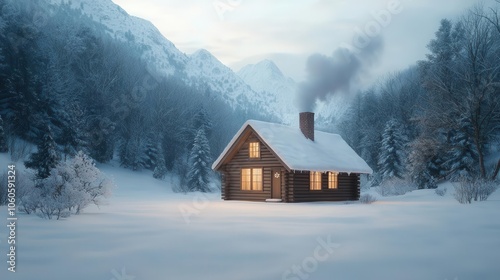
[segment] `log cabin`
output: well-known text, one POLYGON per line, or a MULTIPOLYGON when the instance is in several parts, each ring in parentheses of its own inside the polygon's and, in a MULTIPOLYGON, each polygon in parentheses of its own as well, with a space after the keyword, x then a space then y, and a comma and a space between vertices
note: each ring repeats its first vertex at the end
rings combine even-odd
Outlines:
POLYGON ((308 112, 299 113, 299 127, 292 127, 284 125, 253 120, 247 121, 236 134, 213 164, 212 169, 221 173, 221 195, 223 200, 235 200, 281 202, 341 201, 358 200, 360 195, 360 174, 371 174, 372 170, 364 160, 344 141, 340 135, 314 130, 314 113, 308 112))

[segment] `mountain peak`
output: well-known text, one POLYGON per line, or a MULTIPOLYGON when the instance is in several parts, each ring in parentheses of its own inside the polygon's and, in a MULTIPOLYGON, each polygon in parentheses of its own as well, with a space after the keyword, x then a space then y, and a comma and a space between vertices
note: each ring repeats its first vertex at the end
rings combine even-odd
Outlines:
POLYGON ((272 73, 275 73, 281 76, 283 76, 282 72, 281 71, 278 67, 273 61, 268 59, 265 59, 255 64, 255 67, 258 69, 262 70, 266 70, 272 73))
POLYGON ((200 49, 191 54, 192 59, 193 58, 197 58, 202 60, 206 60, 211 58, 212 59, 216 59, 208 50, 204 49, 200 49))
POLYGON ((261 73, 261 75, 271 78, 277 79, 281 79, 285 77, 284 76, 280 69, 278 67, 273 61, 268 59, 265 59, 255 64, 250 64, 243 67, 238 73, 241 76, 245 76, 249 74, 247 73, 261 73))

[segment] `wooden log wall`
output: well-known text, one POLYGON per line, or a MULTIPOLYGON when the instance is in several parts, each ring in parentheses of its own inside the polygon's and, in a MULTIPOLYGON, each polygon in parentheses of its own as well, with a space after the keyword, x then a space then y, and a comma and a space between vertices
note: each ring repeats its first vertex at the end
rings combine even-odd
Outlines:
MULTIPOLYGON (((271 198, 272 169, 277 168, 284 170, 281 163, 261 141, 252 133, 243 144, 240 149, 234 156, 230 162, 223 167, 224 173, 222 185, 222 198, 228 200, 239 200, 264 201, 269 198, 271 198), (245 190, 241 189, 241 168, 263 168, 263 191, 245 190), (249 142, 260 142, 260 158, 256 159, 249 158, 249 142)), ((284 190, 284 187, 282 187, 282 194, 284 190)))
POLYGON ((310 190, 310 176, 309 172, 292 172, 288 174, 288 185, 294 188, 289 190, 288 198, 290 202, 324 201, 341 201, 358 200, 360 195, 359 174, 354 174, 340 173, 338 176, 338 189, 328 189, 328 173, 322 173, 322 186, 321 190, 310 190))

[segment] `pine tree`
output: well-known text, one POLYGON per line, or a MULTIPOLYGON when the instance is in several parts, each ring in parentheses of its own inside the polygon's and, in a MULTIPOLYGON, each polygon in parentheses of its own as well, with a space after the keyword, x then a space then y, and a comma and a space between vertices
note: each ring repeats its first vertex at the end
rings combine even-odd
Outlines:
POLYGON ((48 126, 47 132, 45 133, 41 142, 39 142, 37 152, 31 154, 29 160, 24 163, 27 168, 35 169, 37 173, 36 172, 37 179, 43 179, 47 178, 50 174, 51 170, 56 166, 60 159, 60 158, 56 151, 55 145, 50 128, 48 126))
POLYGON ((0 115, 0 153, 3 153, 8 152, 8 148, 5 134, 3 126, 3 120, 0 115))
POLYGON ((157 179, 164 179, 167 172, 164 156, 159 154, 156 163, 156 165, 153 172, 153 177, 157 179))
POLYGON ((164 179, 167 172, 165 157, 162 147, 162 142, 158 141, 156 144, 154 151, 155 152, 153 156, 154 160, 154 164, 153 177, 160 180, 164 179))
POLYGON ((190 130, 188 131, 190 139, 192 139, 188 144, 188 150, 192 149, 194 142, 195 137, 199 129, 203 129, 207 138, 209 138, 212 132, 212 123, 205 109, 202 107, 195 115, 193 118, 192 122, 192 126, 190 130))
POLYGON ((146 136, 145 149, 144 153, 145 155, 144 168, 152 170, 156 169, 158 157, 159 151, 158 145, 157 143, 159 142, 158 138, 155 134, 151 132, 146 136))
POLYGON ((386 125, 382 137, 382 145, 380 149, 378 164, 381 175, 383 179, 390 179, 396 177, 401 179, 404 175, 405 171, 404 165, 405 161, 405 151, 404 151, 407 141, 403 131, 404 131, 401 125, 394 119, 390 119, 386 125))
POLYGON ((135 170, 140 170, 144 168, 148 159, 147 154, 146 156, 145 140, 140 138, 139 136, 135 136, 131 139, 123 140, 120 146, 119 153, 120 160, 121 166, 135 170))
POLYGON ((193 121, 193 127, 195 134, 198 130, 198 129, 202 128, 205 130, 205 134, 207 138, 211 136, 212 130, 212 123, 205 109, 202 107, 196 115, 194 116, 193 121))
POLYGON ((460 122, 460 128, 452 131, 450 139, 450 148, 446 155, 446 159, 444 164, 451 174, 451 178, 455 179, 459 177, 463 178, 464 177, 469 178, 478 173, 475 167, 478 160, 478 152, 470 136, 472 133, 472 127, 470 123, 467 119, 463 118, 460 122))
POLYGON ((188 182, 187 181, 189 191, 197 191, 206 192, 210 191, 208 184, 209 184, 210 164, 210 148, 203 128, 200 128, 197 132, 190 154, 189 162, 190 166, 187 176, 188 182))

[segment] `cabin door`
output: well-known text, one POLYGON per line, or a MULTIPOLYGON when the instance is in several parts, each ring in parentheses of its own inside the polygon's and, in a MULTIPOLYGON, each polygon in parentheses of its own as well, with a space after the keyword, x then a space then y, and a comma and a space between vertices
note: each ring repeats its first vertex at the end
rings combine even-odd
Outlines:
POLYGON ((272 187, 271 198, 276 199, 281 199, 281 170, 279 169, 273 169, 272 172, 272 187))

